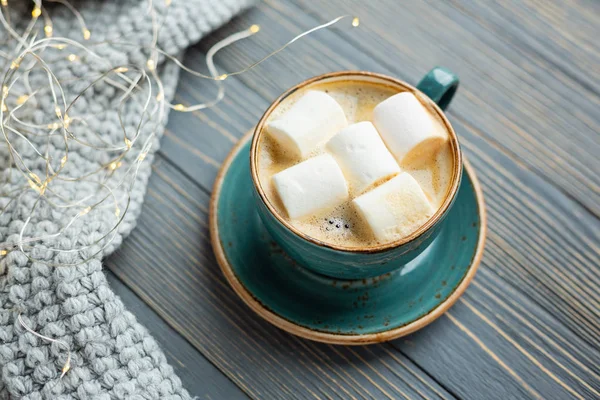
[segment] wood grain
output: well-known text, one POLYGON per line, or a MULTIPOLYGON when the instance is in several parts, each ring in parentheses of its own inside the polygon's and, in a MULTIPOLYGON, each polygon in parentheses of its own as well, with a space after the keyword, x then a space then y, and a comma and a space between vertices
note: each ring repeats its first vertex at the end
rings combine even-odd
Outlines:
MULTIPOLYGON (((260 8, 264 13, 265 36, 254 46, 246 46, 243 52, 234 51, 224 52, 227 66, 243 65, 268 48, 276 48, 283 31, 290 37, 301 32, 303 28, 335 16, 350 13, 364 16, 360 29, 341 28, 335 32, 325 32, 294 45, 294 51, 303 55, 300 62, 292 57, 278 57, 279 63, 268 63, 261 69, 264 73, 246 74, 240 78, 262 88, 280 84, 269 78, 284 70, 286 86, 308 76, 307 71, 328 71, 343 68, 381 68, 411 82, 416 82, 434 65, 443 64, 455 71, 462 79, 461 94, 451 108, 451 114, 458 114, 485 133, 488 139, 498 143, 533 169, 561 187, 598 216, 600 212, 600 179, 590 167, 600 168, 597 155, 600 151, 598 132, 600 98, 596 96, 582 96, 582 87, 560 71, 551 68, 545 60, 517 50, 455 8, 438 1, 431 5, 420 2, 411 3, 409 7, 400 2, 387 3, 348 1, 313 2, 303 1, 300 8, 285 2, 270 2, 260 8), (395 15, 394 23, 384 23, 389 15, 395 15), (305 16, 306 11, 318 16, 312 19, 305 16), (338 40, 340 35, 347 43, 338 40)), ((600 19, 595 29, 600 33, 600 19)))
POLYGON ((432 397, 452 398, 452 396, 391 345, 356 348, 337 347, 317 344, 286 334, 253 315, 235 295, 224 279, 213 258, 208 237, 207 220, 208 195, 169 163, 159 159, 155 164, 145 206, 137 228, 128 239, 126 244, 107 262, 107 266, 134 289, 144 300, 246 393, 255 398, 307 397, 312 398, 349 398, 378 397, 397 398, 432 397))
MULTIPOLYGON (((532 244, 539 245, 532 251, 517 253, 517 260, 507 265, 512 273, 519 273, 509 281, 525 288, 532 285, 540 287, 528 292, 549 310, 556 310, 567 322, 574 321, 577 329, 592 342, 600 327, 597 304, 598 266, 600 260, 598 219, 575 201, 567 201, 572 196, 566 195, 560 185, 550 185, 530 172, 523 160, 517 159, 496 141, 490 141, 489 136, 505 135, 506 127, 498 134, 488 134, 454 111, 454 103, 449 114, 462 139, 478 142, 473 153, 492 153, 478 167, 480 172, 494 174, 487 187, 494 191, 490 203, 491 208, 496 197, 510 192, 495 208, 512 206, 511 211, 502 214, 505 228, 496 241, 505 254, 515 257, 515 245, 521 252, 532 244), (514 207, 517 213, 531 216, 523 222, 522 217, 516 218, 514 207), (513 175, 497 173, 511 167, 513 175), (522 182, 525 176, 532 177, 532 184, 522 182), (504 156, 503 163, 494 162, 495 158, 504 156)), ((294 52, 306 58, 320 57, 325 65, 315 68, 309 63, 297 63, 293 57, 280 57, 239 78, 253 90, 271 101, 287 87, 306 77, 321 73, 323 69, 362 68, 395 74, 366 54, 357 52, 356 48, 339 37, 338 32, 327 31, 294 44, 294 52), (284 63, 287 74, 276 75, 281 68, 284 63), (273 76, 282 77, 274 81, 273 76)), ((318 23, 303 15, 302 11, 287 3, 278 3, 272 7, 265 5, 226 29, 233 31, 254 21, 266 26, 265 39, 247 45, 223 56, 223 61, 231 71, 252 60, 254 54, 265 54, 269 46, 276 47, 276 41, 268 30, 288 31, 289 38, 302 31, 297 21, 302 20, 304 28, 318 23)), ((466 83, 461 87, 457 101, 464 97, 466 83)), ((356 37, 356 30, 339 30, 356 37)), ((494 237, 496 230, 491 226, 490 239, 494 237)), ((216 37, 227 34, 221 30, 216 37)), ((481 114, 481 109, 477 109, 474 115, 481 114)), ((498 273, 507 273, 500 269, 498 273)))
MULTIPOLYGON (((585 36, 599 29, 597 5, 576 1, 567 6, 527 1, 513 5, 472 2, 433 3, 317 2, 301 1, 297 4, 272 0, 261 4, 186 53, 186 63, 200 66, 207 48, 225 35, 259 22, 261 35, 224 51, 218 58, 222 72, 235 70, 259 58, 303 30, 349 10, 362 16, 359 30, 343 26, 306 38, 251 72, 226 80, 227 97, 220 106, 195 114, 172 113, 138 227, 108 263, 109 268, 245 393, 254 398, 600 398, 600 266, 600 177, 597 78, 586 84, 586 76, 597 77, 598 46, 585 36), (208 240, 207 219, 208 197, 219 166, 236 139, 253 126, 269 103, 288 87, 310 76, 339 69, 365 69, 393 75, 414 83, 435 64, 445 64, 462 76, 462 85, 448 115, 482 183, 488 206, 489 236, 481 270, 464 297, 443 317, 422 331, 389 344, 355 348, 320 345, 287 335, 256 318, 234 295, 218 271, 208 240)), ((187 105, 207 100, 216 92, 209 82, 182 77, 176 100, 187 105)))
POLYGON ((577 83, 590 94, 600 94, 600 71, 597 67, 600 62, 600 46, 594 38, 594 32, 598 32, 598 16, 600 12, 600 3, 593 1, 576 1, 554 2, 526 1, 514 2, 510 5, 500 2, 452 1, 452 5, 467 15, 473 21, 483 26, 507 42, 557 69, 577 83))
MULTIPOLYGON (((122 249, 109 261, 109 267, 129 283, 154 308, 208 358, 253 397, 276 397, 278 393, 299 393, 298 397, 326 397, 345 388, 347 397, 378 396, 402 397, 402 392, 412 398, 422 392, 428 397, 459 395, 468 399, 496 390, 489 382, 497 382, 507 396, 529 392, 486 351, 461 329, 445 318, 403 341, 388 345, 353 348, 325 346, 298 339, 277 330, 251 314, 234 295, 221 276, 210 253, 207 228, 207 194, 167 162, 156 164, 140 224, 122 249), (249 367, 259 362, 261 371, 249 367), (468 380, 473 376, 480 377, 475 381, 468 380), (409 385, 404 381, 409 373, 409 385), (292 377, 300 377, 301 383, 292 377)), ((535 354, 535 359, 573 390, 583 395, 598 392, 598 352, 576 336, 555 318, 493 274, 494 261, 485 261, 484 271, 477 276, 474 284, 485 289, 467 291, 466 298, 479 309, 484 306, 492 309, 486 317, 503 329, 510 341, 500 335, 469 308, 460 303, 451 310, 451 315, 477 337, 497 358, 514 371, 518 371, 535 391, 546 398, 555 393, 563 393, 562 386, 522 352, 513 342, 535 354), (542 346, 542 353, 534 346, 542 346), (504 309, 498 318, 494 315, 504 309)))

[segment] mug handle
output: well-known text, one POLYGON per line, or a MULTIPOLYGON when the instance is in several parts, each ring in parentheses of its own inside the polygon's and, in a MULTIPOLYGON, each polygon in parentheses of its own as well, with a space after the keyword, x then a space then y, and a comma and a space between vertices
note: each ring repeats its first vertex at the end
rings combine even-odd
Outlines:
POLYGON ((421 80, 416 87, 430 98, 443 110, 447 108, 451 101, 459 85, 459 81, 458 76, 453 73, 448 69, 444 67, 437 66, 428 72, 421 80))

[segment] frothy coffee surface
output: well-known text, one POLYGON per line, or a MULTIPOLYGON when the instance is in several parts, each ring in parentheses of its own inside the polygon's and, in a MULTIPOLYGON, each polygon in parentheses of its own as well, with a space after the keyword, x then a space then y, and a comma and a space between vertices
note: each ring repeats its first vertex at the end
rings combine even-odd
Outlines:
MULTIPOLYGON (((362 247, 382 244, 375 239, 367 224, 354 210, 351 197, 345 202, 321 215, 314 215, 298 220, 290 220, 274 186, 271 178, 275 174, 303 161, 288 154, 273 140, 267 132, 262 132, 258 148, 258 174, 261 185, 268 199, 277 210, 278 214, 303 233, 318 240, 334 245, 346 247, 362 247)), ((312 85, 288 96, 270 115, 269 120, 276 119, 285 113, 308 89, 326 92, 338 102, 344 111, 349 125, 361 121, 371 121, 373 110, 379 103, 400 92, 399 89, 382 84, 360 81, 339 81, 312 85)), ((419 184, 435 209, 439 209, 445 198, 449 188, 453 166, 452 151, 448 140, 436 155, 427 160, 418 160, 408 164, 400 164, 402 171, 410 173, 419 184)), ((435 127, 447 137, 448 133, 439 116, 432 110, 428 110, 435 127)), ((324 143, 310 157, 325 153, 324 143)))

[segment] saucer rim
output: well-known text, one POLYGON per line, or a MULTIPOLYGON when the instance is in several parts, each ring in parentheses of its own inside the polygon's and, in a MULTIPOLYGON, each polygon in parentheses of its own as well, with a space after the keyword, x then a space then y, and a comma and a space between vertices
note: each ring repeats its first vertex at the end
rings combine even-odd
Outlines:
POLYGON ((232 162, 243 147, 251 138, 254 130, 250 130, 240 139, 232 149, 222 164, 214 183, 210 201, 209 216, 209 226, 212 247, 218 264, 228 282, 242 301, 261 317, 277 327, 295 335, 308 339, 324 343, 346 345, 359 345, 379 343, 389 341, 407 335, 423 328, 444 314, 458 299, 462 295, 473 279, 480 264, 485 245, 487 229, 487 218, 482 190, 474 170, 463 154, 463 161, 465 171, 470 177, 475 192, 480 220, 479 235, 474 255, 466 273, 450 295, 441 303, 427 313, 407 324, 384 331, 374 333, 358 334, 347 334, 323 332, 299 325, 285 318, 271 310, 251 293, 237 277, 227 259, 219 235, 217 211, 217 206, 223 181, 226 174, 232 162))

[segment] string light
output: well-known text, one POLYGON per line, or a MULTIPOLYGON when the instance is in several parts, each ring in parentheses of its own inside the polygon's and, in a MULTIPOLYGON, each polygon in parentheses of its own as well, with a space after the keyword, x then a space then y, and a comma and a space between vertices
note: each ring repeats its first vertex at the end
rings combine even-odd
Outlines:
POLYGON ((123 164, 120 161, 118 162, 111 162, 108 166, 109 170, 113 171, 120 167, 123 164))
MULTIPOLYGON (((223 98, 224 92, 221 82, 232 76, 240 74, 253 68, 307 34, 327 27, 348 16, 340 17, 300 34, 269 55, 241 70, 219 74, 212 59, 218 50, 258 33, 262 27, 255 24, 222 40, 209 49, 206 60, 211 75, 206 75, 185 66, 181 62, 158 47, 155 40, 151 48, 137 46, 151 54, 145 66, 150 75, 140 67, 114 66, 81 42, 63 37, 56 37, 51 19, 40 3, 36 2, 32 11, 32 19, 36 21, 43 13, 44 21, 41 28, 45 35, 39 35, 32 24, 21 35, 6 25, 6 19, 1 22, 15 41, 19 50, 16 58, 8 60, 10 67, 3 78, 1 109, 5 116, 0 122, 0 133, 8 143, 16 169, 26 175, 28 187, 40 195, 50 206, 65 209, 78 207, 80 211, 65 225, 64 229, 96 208, 102 209, 104 202, 110 200, 115 202, 114 215, 118 218, 127 212, 127 207, 121 208, 118 203, 128 204, 131 189, 141 162, 146 160, 155 131, 151 130, 142 136, 141 128, 145 126, 158 127, 165 115, 162 111, 165 106, 181 112, 189 112, 213 106, 223 98), (144 106, 139 115, 139 123, 135 132, 128 132, 124 138, 124 147, 106 142, 92 143, 68 130, 75 120, 85 126, 88 116, 79 112, 74 115, 73 105, 85 92, 67 94, 67 89, 52 73, 52 57, 44 54, 50 49, 63 50, 69 47, 75 49, 65 57, 70 62, 93 62, 100 66, 105 65, 106 72, 99 77, 89 78, 91 82, 86 90, 97 85, 108 85, 122 91, 121 102, 142 100, 144 106), (196 77, 211 79, 218 83, 219 92, 215 99, 209 102, 187 106, 181 103, 173 105, 166 103, 162 83, 155 72, 159 55, 196 77), (6 101, 15 81, 28 78, 35 68, 42 70, 48 78, 47 84, 34 92, 30 89, 25 93, 13 92, 16 104, 20 107, 37 107, 37 102, 28 101, 41 90, 54 99, 54 110, 57 120, 38 125, 20 120, 15 113, 18 107, 9 113, 6 101), (68 162, 69 143, 75 143, 79 146, 89 147, 95 151, 123 152, 101 169, 111 172, 99 180, 95 177, 101 170, 81 176, 63 175, 62 171, 68 162), (101 189, 82 200, 65 196, 53 182, 87 182, 98 184, 101 189), (58 134, 59 131, 64 143, 64 155, 59 155, 60 167, 52 166, 52 159, 43 148, 38 149, 35 143, 44 143, 34 138, 58 134), (16 145, 15 140, 21 140, 35 152, 46 165, 44 178, 29 170, 16 145), (25 57, 29 65, 26 71, 19 70, 25 57), (118 200, 114 191, 125 189, 118 200), (126 156, 130 151, 139 151, 138 156, 126 156), (81 210, 81 203, 84 199, 89 205, 81 210), (76 99, 70 103, 66 103, 66 98, 76 99), (158 88, 158 92, 152 93, 151 88, 158 88), (108 185, 111 179, 116 181, 108 185)), ((42 241, 60 237, 63 231, 41 237, 23 237, 28 218, 17 241, 13 245, 23 251, 40 245, 42 241)), ((66 0, 52 0, 67 6, 78 19, 85 42, 92 37, 80 13, 66 0)), ((100 251, 109 245, 116 232, 120 219, 109 232, 115 232, 112 236, 107 233, 95 243, 81 247, 81 250, 100 243, 100 251)), ((102 43, 130 46, 117 40, 102 43)), ((154 8, 149 0, 149 8, 155 21, 154 8)), ((45 247, 54 253, 66 250, 45 247)), ((71 264, 55 264, 60 265, 75 265, 87 260, 83 259, 71 264)), ((0 210, 0 217, 7 211, 7 206, 0 210)), ((7 0, 0 0, 2 6, 7 6, 7 0)), ((35 205, 31 210, 32 216, 36 211, 35 205)), ((164 0, 167 6, 172 3, 168 0, 164 0)), ((153 36, 158 37, 157 27, 153 36)), ((0 57, 8 58, 0 52, 0 57)))
MULTIPOLYGON (((150 47, 116 40, 104 41, 103 45, 132 46, 149 54, 146 65, 126 66, 112 65, 93 51, 94 44, 89 44, 91 33, 80 13, 66 0, 51 0, 66 6, 77 18, 84 41, 57 36, 52 21, 40 1, 36 0, 31 13, 32 19, 23 32, 18 32, 10 25, 9 12, 0 20, 10 41, 15 43, 15 51, 0 54, 10 66, 5 72, 1 85, 1 104, 0 135, 8 145, 12 167, 24 176, 24 183, 0 210, 0 218, 16 204, 23 208, 26 203, 19 203, 20 196, 32 190, 38 196, 22 226, 17 240, 1 245, 0 256, 5 257, 10 251, 18 250, 32 261, 45 263, 52 266, 74 266, 87 261, 106 249, 117 235, 119 225, 125 218, 140 165, 147 158, 158 129, 165 120, 164 110, 169 107, 176 111, 189 112, 214 106, 224 97, 224 80, 252 69, 306 35, 328 27, 349 16, 342 16, 301 33, 270 54, 238 71, 219 73, 213 62, 214 55, 223 48, 258 33, 262 27, 255 24, 218 42, 207 52, 206 61, 210 76, 189 68, 157 46, 159 28, 152 0, 147 0, 153 23, 153 41, 150 47), (86 108, 82 111, 74 105, 86 92, 98 85, 107 85, 122 93, 119 104, 105 111, 117 113, 124 135, 124 143, 112 143, 99 132, 88 142, 85 136, 79 136, 69 130, 70 126, 86 126, 91 113, 86 108), (211 101, 195 105, 170 104, 166 101, 162 82, 156 72, 158 56, 196 77, 213 80, 218 88, 218 95, 211 101), (108 229, 93 242, 71 249, 53 248, 67 229, 79 219, 84 220, 92 210, 97 210, 114 221, 108 229), (65 54, 55 55, 68 47, 73 52, 65 56, 69 62, 95 63, 94 71, 107 71, 97 75, 76 78, 89 85, 81 92, 74 94, 68 80, 60 81, 54 74, 53 68, 58 60, 64 63, 65 54), (39 212, 41 204, 71 217, 56 232, 37 237, 26 237, 28 223, 39 212), (68 168, 69 150, 76 146, 85 151, 104 152, 110 162, 100 164, 97 170, 81 175, 76 168, 68 168), (29 114, 39 106, 35 99, 37 95, 52 98, 55 117, 38 124, 21 119, 17 110, 21 108, 29 114), (129 101, 143 105, 137 114, 126 119, 138 118, 136 130, 126 128, 121 119, 121 105, 129 101), (44 253, 79 252, 80 257, 70 263, 34 258, 33 248, 42 248, 44 253), (33 75, 48 77, 44 85, 30 85, 29 79, 33 75), (64 149, 54 144, 56 153, 48 154, 48 143, 62 142, 64 149), (21 154, 23 147, 37 156, 34 160, 21 154), (78 185, 75 196, 63 188, 69 185, 78 185), (18 105, 9 111, 7 104, 9 95, 18 105), (56 169, 56 160, 60 160, 60 167, 56 169), (24 60, 27 68, 20 68, 24 60), (37 20, 43 14, 43 21, 37 20), (85 196, 77 197, 83 191, 85 196)), ((44 340, 59 344, 68 350, 67 359, 61 370, 60 379, 71 369, 71 351, 66 343, 37 333, 27 325, 19 313, 18 322, 30 333, 44 340)), ((351 21, 354 28, 360 24, 357 16, 351 21)), ((1 7, 8 7, 8 0, 0 0, 1 7)), ((171 6, 171 0, 165 0, 165 6, 171 6)))
POLYGON ((19 313, 17 318, 20 325, 26 330, 30 333, 44 340, 49 342, 56 343, 64 347, 68 352, 66 361, 63 366, 61 370, 61 374, 59 379, 62 379, 65 375, 70 369, 71 365, 71 354, 70 347, 63 341, 45 336, 37 332, 27 325, 24 321, 22 317, 21 313, 19 313))
POLYGON ((146 65, 149 71, 154 71, 156 66, 155 65, 155 61, 152 59, 148 59, 146 65))

